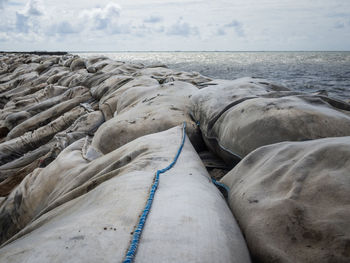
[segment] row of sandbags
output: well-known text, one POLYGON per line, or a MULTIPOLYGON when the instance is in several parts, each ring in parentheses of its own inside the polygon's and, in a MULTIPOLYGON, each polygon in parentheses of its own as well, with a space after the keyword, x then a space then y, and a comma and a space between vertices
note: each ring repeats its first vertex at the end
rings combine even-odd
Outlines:
MULTIPOLYGON (((37 169, 25 178, 1 206, 0 221, 1 237, 2 241, 7 240, 0 250, 0 262, 121 262, 124 258, 140 214, 143 209, 157 170, 162 169, 169 165, 178 151, 182 138, 182 126, 165 131, 141 137, 110 152, 99 157, 89 156, 90 141, 82 138, 64 149, 56 160, 43 169, 37 169)), ((135 262, 250 262, 249 255, 242 235, 222 195, 212 183, 206 170, 187 137, 183 149, 174 167, 161 176, 158 188, 136 255, 135 262)))
MULTIPOLYGON (((0 107, 0 141, 4 142, 0 144, 0 196, 6 196, 25 176, 38 167, 43 167, 53 160, 62 149, 77 139, 93 134, 104 121, 111 118, 116 110, 110 107, 116 106, 117 99, 114 99, 122 93, 116 93, 120 87, 128 88, 139 85, 142 87, 147 85, 159 87, 160 83, 173 82, 177 80, 186 82, 188 91, 178 96, 173 111, 168 112, 171 116, 179 103, 180 111, 184 109, 188 102, 178 102, 181 98, 191 93, 191 89, 197 89, 192 83, 199 86, 209 80, 197 73, 178 72, 168 69, 163 65, 145 66, 141 64, 131 64, 111 60, 105 57, 96 57, 88 59, 83 59, 73 55, 58 56, 16 55, 6 54, 0 57, 0 107), (70 135, 73 130, 74 136, 70 135)), ((185 120, 181 118, 182 111, 179 118, 174 118, 170 123, 157 127, 152 118, 152 126, 145 134, 166 129, 178 124, 185 120)), ((133 138, 130 133, 130 138, 125 141, 129 141, 140 136, 136 134, 133 138)), ((169 97, 170 93, 163 100, 169 97)))
MULTIPOLYGON (((201 77, 195 74, 179 74, 163 68, 147 68, 132 75, 120 72, 108 74, 99 72, 112 64, 108 63, 102 68, 97 68, 95 75, 76 86, 60 82, 68 89, 55 96, 61 96, 67 91, 78 87, 87 88, 94 101, 79 104, 62 115, 62 111, 47 124, 43 125, 34 122, 28 127, 26 119, 10 130, 9 135, 20 125, 26 129, 33 126, 33 130, 17 137, 7 138, 0 146, 0 151, 7 176, 14 162, 26 163, 51 149, 41 161, 44 165, 25 175, 19 185, 13 189, 7 197, 0 200, 0 261, 13 262, 121 262, 133 237, 133 232, 146 202, 156 171, 169 165, 177 153, 184 135, 181 127, 175 127, 183 122, 187 123, 185 142, 175 166, 162 176, 135 258, 135 262, 250 262, 250 257, 243 237, 221 193, 213 184, 205 168, 191 144, 190 139, 198 149, 201 145, 199 128, 190 116, 190 97, 200 86, 197 82, 201 77), (63 132, 55 133, 51 128, 57 127, 60 119, 65 123, 74 110, 88 110, 63 132), (95 121, 101 123, 101 114, 105 122, 94 133, 95 121), (42 145, 44 140, 49 142, 42 145)), ((42 112, 52 110, 53 104, 42 112)), ((14 106, 13 113, 18 113, 18 109, 14 106)), ((81 94, 73 98, 83 98, 81 94)), ((4 106, 10 108, 9 103, 4 106)))
POLYGON ((92 98, 89 88, 85 86, 63 86, 58 84, 59 81, 72 72, 66 62, 78 59, 72 56, 62 56, 9 55, 0 58, 8 70, 3 70, 0 76, 0 100, 2 104, 0 112, 0 134, 2 142, 0 146, 0 196, 7 196, 17 184, 37 167, 43 167, 52 160, 65 147, 76 140, 94 132, 104 120, 102 113, 96 110, 96 103, 92 98), (35 76, 29 79, 24 76, 35 76))
POLYGON ((233 81, 217 80, 213 81, 210 86, 197 91, 192 97, 192 115, 199 124, 205 142, 209 148, 230 164, 238 163, 222 180, 229 188, 229 204, 242 230, 254 262, 350 262, 350 256, 350 126, 350 104, 330 98, 322 94, 308 94, 290 91, 285 88, 259 79, 245 78, 233 81))
POLYGON ((192 97, 192 116, 199 123, 202 134, 207 146, 231 164, 237 162, 254 150, 262 146, 285 141, 303 141, 329 137, 350 136, 350 107, 348 103, 317 94, 313 94, 291 91, 282 86, 274 84, 262 79, 244 78, 232 81, 226 80, 215 80, 208 83, 208 87, 198 90, 192 97))
MULTIPOLYGON (((211 183, 202 163, 190 143, 199 151, 203 149, 203 138, 208 147, 232 166, 243 158, 240 164, 224 177, 223 181, 230 186, 229 199, 230 206, 245 236, 253 260, 257 262, 286 262, 343 261, 347 259, 348 225, 346 221, 349 187, 344 174, 349 171, 348 152, 337 153, 337 148, 326 142, 322 153, 310 152, 310 160, 322 160, 324 152, 334 153, 333 166, 324 161, 319 168, 317 162, 303 161, 311 142, 320 145, 323 141, 316 141, 295 143, 301 154, 296 154, 289 145, 276 155, 272 153, 253 155, 267 147, 262 146, 284 141, 302 141, 320 138, 348 135, 348 104, 317 94, 298 93, 260 79, 247 78, 234 81, 215 80, 211 82, 198 74, 178 73, 164 67, 135 65, 98 58, 86 60, 75 57, 59 58, 57 63, 66 68, 68 76, 52 70, 55 64, 40 61, 40 74, 51 71, 58 75, 50 85, 64 85, 58 96, 79 86, 88 90, 92 100, 75 107, 87 109, 82 120, 75 120, 76 129, 71 127, 56 135, 41 146, 39 129, 53 136, 51 131, 41 126, 28 137, 16 137, 0 144, 0 150, 4 157, 14 148, 20 153, 12 161, 4 164, 14 175, 18 172, 10 164, 14 162, 25 163, 45 154, 40 161, 42 168, 37 169, 34 161, 29 168, 22 171, 20 186, 6 191, 11 194, 0 202, 0 223, 2 248, 0 252, 4 261, 22 262, 26 258, 28 262, 49 261, 88 262, 122 260, 132 236, 138 217, 144 206, 156 170, 167 166, 175 154, 180 142, 181 128, 173 128, 186 120, 188 137, 183 152, 174 168, 163 176, 136 255, 136 262, 249 262, 249 256, 242 236, 220 193, 211 183), (317 220, 312 207, 301 193, 311 187, 304 181, 305 173, 294 178, 296 163, 306 167, 316 179, 311 183, 315 190, 308 195, 324 210, 317 210, 322 222, 311 226, 307 220, 317 220), (318 204, 315 195, 328 187, 327 183, 333 187, 318 204), (324 183, 323 178, 331 174, 342 175, 324 183), (19 151, 21 142, 27 140, 27 150, 19 151), (339 201, 330 214, 323 211, 339 201), (333 231, 337 222, 341 222, 342 230, 333 231), (85 125, 83 120, 91 124, 89 129, 81 130, 85 125), (280 214, 279 202, 286 209, 280 214), (296 206, 288 205, 291 198, 296 206), (291 235, 285 235, 286 228, 291 235), (267 206, 264 197, 270 202, 267 206)), ((33 82, 46 88, 43 77, 38 76, 33 82)), ((11 103, 15 95, 4 106, 17 112, 11 103)), ((332 139, 340 145, 350 137, 332 139)), ((11 73, 4 77, 11 81, 11 73)), ((24 92, 19 83, 18 92, 24 92)), ((37 62, 28 59, 28 64, 37 62)))

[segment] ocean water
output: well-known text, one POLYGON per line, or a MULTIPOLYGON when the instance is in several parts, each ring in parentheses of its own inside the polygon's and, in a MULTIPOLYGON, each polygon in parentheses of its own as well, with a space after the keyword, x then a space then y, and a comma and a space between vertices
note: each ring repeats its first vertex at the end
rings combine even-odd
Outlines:
POLYGON ((88 57, 99 55, 103 55, 111 58, 117 60, 142 63, 146 65, 158 63, 166 64, 170 68, 182 71, 195 71, 212 78, 230 79, 234 79, 247 76, 263 78, 285 86, 293 90, 312 92, 322 90, 326 90, 329 96, 349 101, 350 97, 350 52, 115 52, 113 53, 76 53, 81 56, 88 57))

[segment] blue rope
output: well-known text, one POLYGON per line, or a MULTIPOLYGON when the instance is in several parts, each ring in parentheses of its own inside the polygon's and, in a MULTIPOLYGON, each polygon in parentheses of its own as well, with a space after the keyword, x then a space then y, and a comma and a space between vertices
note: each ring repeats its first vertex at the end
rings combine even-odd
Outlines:
POLYGON ((145 207, 139 220, 137 227, 134 232, 132 240, 123 263, 129 263, 133 262, 135 255, 140 239, 146 220, 152 205, 153 199, 159 183, 159 175, 171 169, 175 164, 181 152, 184 145, 186 135, 185 131, 186 127, 186 122, 184 122, 183 125, 183 135, 181 144, 175 157, 172 163, 170 164, 165 168, 158 170, 157 170, 154 182, 151 188, 150 194, 145 207))
POLYGON ((218 187, 220 187, 224 188, 227 194, 228 194, 230 189, 229 188, 228 186, 215 180, 216 179, 212 178, 212 182, 218 187))

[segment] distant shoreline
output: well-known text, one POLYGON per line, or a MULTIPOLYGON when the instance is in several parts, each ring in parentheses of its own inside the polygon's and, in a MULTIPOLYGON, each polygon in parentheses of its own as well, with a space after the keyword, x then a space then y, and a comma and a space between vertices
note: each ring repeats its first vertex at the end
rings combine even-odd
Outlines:
POLYGON ((42 55, 67 55, 68 53, 69 52, 59 51, 51 51, 53 52, 47 51, 30 51, 26 52, 18 51, 0 51, 0 54, 12 54, 10 53, 17 54, 25 54, 42 55))
POLYGON ((314 51, 306 50, 299 50, 289 51, 277 50, 273 51, 267 50, 254 50, 246 51, 248 50, 243 51, 237 50, 236 51, 230 50, 204 50, 200 51, 190 50, 173 50, 163 51, 151 50, 153 51, 145 50, 141 50, 107 51, 93 51, 88 51, 0 51, 0 54, 8 54, 12 53, 17 54, 25 54, 48 55, 61 55, 87 53, 300 53, 306 53, 310 52, 323 53, 346 53, 350 52, 350 50, 338 50, 340 51, 332 50, 328 51, 320 50, 312 50, 314 51))
POLYGON ((126 51, 69 51, 68 53, 74 54, 75 53, 79 54, 82 53, 300 53, 306 53, 310 52, 323 53, 330 53, 328 52, 336 53, 340 53, 344 52, 345 53, 350 52, 350 50, 348 51, 341 51, 343 50, 335 51, 334 50, 328 51, 324 51, 320 50, 310 51, 306 50, 306 51, 301 50, 289 51, 268 51, 260 50, 242 51, 218 50, 204 50, 200 51, 190 50, 179 50, 159 51, 155 50, 151 51, 133 50, 130 50, 126 51))

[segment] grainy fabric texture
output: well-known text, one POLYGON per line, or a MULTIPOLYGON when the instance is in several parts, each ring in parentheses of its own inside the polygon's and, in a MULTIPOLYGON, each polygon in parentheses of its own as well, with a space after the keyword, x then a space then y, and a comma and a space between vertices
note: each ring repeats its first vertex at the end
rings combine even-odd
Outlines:
POLYGON ((117 61, 101 56, 85 58, 76 55, 18 54, 0 53, 0 262, 123 262, 141 214, 148 199, 158 171, 167 167, 180 154, 174 166, 162 174, 136 251, 135 262, 216 262, 249 263, 252 254, 254 262, 349 262, 349 256, 349 156, 349 140, 350 132, 350 105, 319 92, 311 94, 293 91, 264 79, 248 78, 233 80, 213 80, 198 73, 173 70, 162 64, 147 65, 117 61), (211 179, 222 179, 231 189, 211 179), (184 135, 181 125, 187 123, 184 135), (232 212, 227 204, 227 195, 232 212))
POLYGON ((285 141, 302 141, 329 137, 350 136, 350 108, 348 103, 317 94, 311 94, 285 90, 287 89, 262 79, 244 78, 232 81, 224 80, 212 81, 210 86, 199 90, 192 97, 192 113, 196 121, 198 121, 205 141, 210 148, 229 162, 237 162, 252 151, 262 146, 285 141))
POLYGON ((339 137, 315 140, 304 142, 287 142, 275 144, 259 148, 247 156, 231 171, 221 181, 230 187, 229 204, 244 234, 254 262, 350 262, 350 254, 350 137, 339 137))
MULTIPOLYGON (((141 137, 109 153, 90 161, 85 156, 84 151, 89 141, 82 139, 70 145, 49 165, 44 169, 38 169, 26 177, 1 206, 0 217, 1 240, 8 240, 0 251, 0 261, 17 262, 79 262, 96 262, 101 260, 105 262, 122 261, 132 236, 133 231, 146 200, 156 171, 165 167, 171 163, 178 150, 182 137, 182 127, 176 127, 166 131, 141 137)), ((250 262, 249 255, 242 235, 221 193, 212 183, 209 176, 189 140, 185 140, 185 144, 180 156, 174 167, 163 175, 141 240, 135 262, 178 262, 179 260, 189 262, 250 262)))

